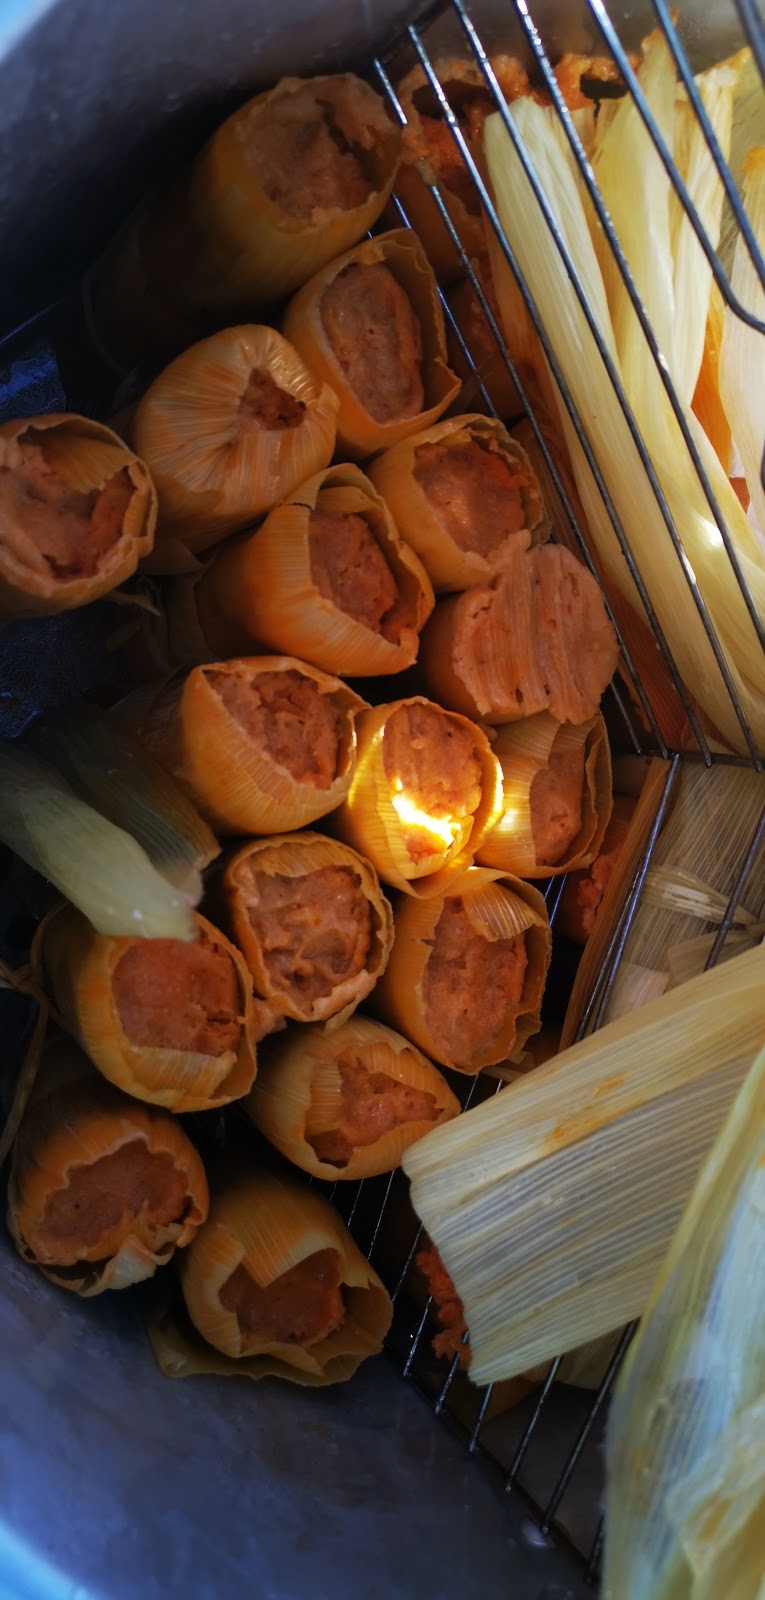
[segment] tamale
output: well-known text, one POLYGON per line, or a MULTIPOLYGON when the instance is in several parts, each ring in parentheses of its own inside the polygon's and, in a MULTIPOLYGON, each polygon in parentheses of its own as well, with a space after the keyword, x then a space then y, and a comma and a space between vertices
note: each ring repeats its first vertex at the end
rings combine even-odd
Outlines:
POLYGON ((560 723, 546 711, 500 728, 491 746, 503 771, 503 815, 476 852, 481 864, 537 879, 566 873, 593 860, 602 843, 612 809, 612 778, 609 745, 603 717, 598 713, 584 724, 560 723))
POLYGON ((590 865, 569 873, 556 913, 556 931, 577 943, 585 944, 591 933, 607 887, 626 839, 629 824, 636 807, 636 800, 630 796, 615 794, 610 819, 605 829, 599 849, 590 865))
MULTIPOLYGON (((495 415, 504 422, 519 415, 523 408, 521 397, 511 376, 499 343, 492 330, 470 279, 466 278, 458 282, 446 296, 451 316, 447 323, 447 350, 449 365, 462 382, 461 403, 471 412, 495 415), (470 354, 468 360, 462 343, 470 354)), ((488 263, 477 257, 471 264, 478 275, 499 327, 501 322, 488 263)))

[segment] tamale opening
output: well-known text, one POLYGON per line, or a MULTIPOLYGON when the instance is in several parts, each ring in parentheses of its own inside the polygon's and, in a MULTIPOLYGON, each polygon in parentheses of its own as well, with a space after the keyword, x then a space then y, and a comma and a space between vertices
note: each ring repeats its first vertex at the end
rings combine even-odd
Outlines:
POLYGON ((356 1053, 349 1051, 337 1059, 341 1096, 336 1128, 322 1131, 312 1130, 312 1116, 310 1108, 306 1116, 305 1135, 320 1161, 342 1168, 346 1166, 356 1148, 372 1145, 389 1132, 410 1122, 436 1122, 439 1114, 434 1095, 378 1071, 370 1072, 356 1053))
POLYGON ((118 542, 122 534, 125 515, 135 490, 127 466, 116 472, 99 488, 85 490, 76 487, 67 473, 61 470, 61 454, 54 434, 29 429, 20 435, 0 467, 0 544, 9 550, 15 561, 36 575, 52 576, 62 581, 97 575, 105 556, 118 542))
POLYGON ((437 923, 432 948, 423 976, 423 1005, 428 1029, 439 1050, 450 1060, 471 1062, 490 1046, 505 1025, 509 1008, 520 1003, 528 960, 524 935, 520 934, 508 939, 488 940, 470 922, 461 895, 446 899, 437 923))
POLYGON ((320 789, 330 788, 338 773, 343 722, 342 712, 312 679, 295 671, 249 673, 245 670, 223 672, 210 668, 203 675, 231 715, 255 744, 289 772, 296 781, 320 789))
POLYGON ((80 1260, 95 1261, 114 1252, 126 1234, 137 1231, 149 1245, 157 1229, 182 1220, 189 1208, 188 1176, 178 1168, 168 1151, 151 1151, 144 1138, 136 1137, 125 1142, 118 1149, 95 1160, 69 1168, 66 1186, 50 1193, 33 1240, 37 1253, 61 1265, 73 1265, 80 1260))
MULTIPOLYGON (((268 198, 288 216, 311 225, 319 223, 326 212, 351 210, 364 204, 376 187, 364 167, 360 143, 366 134, 350 95, 339 90, 333 96, 331 82, 325 79, 323 89, 306 83, 291 93, 271 98, 266 115, 256 102, 250 115, 241 114, 236 128, 249 169, 268 198)), ((368 120, 369 108, 365 101, 363 109, 368 120)))
POLYGON ((277 384, 271 373, 262 368, 253 368, 250 373, 238 407, 237 419, 239 436, 256 427, 264 431, 280 431, 292 429, 300 426, 306 411, 305 403, 277 384))
POLYGON ((405 830, 407 850, 414 861, 450 848, 465 821, 476 812, 481 800, 482 770, 471 731, 448 717, 436 706, 416 702, 402 705, 392 713, 385 726, 383 753, 385 775, 390 787, 393 805, 405 830))
POLYGON ((418 446, 415 451, 414 477, 426 496, 444 529, 460 549, 489 557, 509 538, 528 525, 524 491, 533 487, 528 473, 476 438, 461 443, 431 442, 418 446))
POLYGON ((415 416, 423 410, 425 399, 422 368, 423 342, 421 325, 406 291, 385 262, 349 264, 332 279, 322 294, 320 305, 322 328, 345 379, 368 415, 378 422, 391 422, 415 416))
POLYGON ((582 826, 582 805, 585 770, 585 745, 581 744, 578 748, 554 751, 548 756, 546 765, 537 772, 532 780, 529 795, 530 818, 537 863, 541 865, 555 865, 563 858, 582 826))
POLYGON ((416 606, 412 596, 408 602, 401 592, 391 567, 366 518, 359 514, 317 509, 311 512, 309 520, 309 546, 312 577, 320 593, 348 615, 392 642, 399 643, 403 627, 416 625, 416 606))
POLYGON ((242 1029, 241 1002, 237 972, 229 954, 200 931, 194 944, 173 940, 137 940, 121 955, 111 978, 114 1001, 125 1037, 135 1046, 191 1052, 216 1057, 237 1050, 242 1029))
POLYGON ((219 1297, 222 1306, 236 1315, 243 1340, 242 1354, 247 1354, 247 1341, 259 1347, 266 1342, 291 1343, 307 1348, 327 1338, 342 1325, 346 1312, 341 1279, 341 1262, 338 1250, 328 1247, 314 1252, 264 1286, 260 1286, 244 1264, 240 1264, 221 1287, 219 1297))
POLYGON ((235 880, 245 897, 250 924, 257 938, 264 965, 274 987, 294 996, 303 1006, 331 994, 339 984, 356 976, 366 965, 373 937, 371 907, 357 874, 345 866, 326 866, 296 877, 259 870, 253 860, 240 861, 235 880))

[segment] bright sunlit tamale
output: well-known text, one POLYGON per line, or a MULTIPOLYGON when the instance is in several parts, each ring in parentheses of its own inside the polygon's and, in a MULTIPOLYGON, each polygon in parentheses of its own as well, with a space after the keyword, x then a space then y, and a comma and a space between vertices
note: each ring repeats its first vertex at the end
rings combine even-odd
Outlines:
POLYGON ((555 922, 556 930, 577 943, 585 944, 591 933, 607 887, 626 839, 630 821, 636 808, 636 799, 631 796, 614 794, 612 812, 597 853, 588 867, 569 873, 557 910, 555 922))
POLYGON ((423 633, 420 656, 430 691, 442 702, 467 715, 500 725, 546 710, 560 722, 583 723, 594 716, 618 662, 619 647, 598 584, 586 568, 562 545, 547 544, 524 550, 511 543, 501 575, 491 584, 439 602, 423 633))
POLYGON ((338 450, 354 459, 362 458, 434 423, 458 394, 460 383, 447 365, 444 321, 433 271, 417 237, 409 229, 397 229, 369 240, 338 258, 308 281, 289 304, 283 322, 284 331, 318 381, 328 384, 340 399, 337 423, 338 450))
POLYGON ((256 994, 276 1020, 288 1017, 301 1022, 344 1021, 372 989, 385 968, 393 938, 392 913, 372 866, 345 844, 310 831, 250 841, 227 862, 222 883, 232 932, 251 972, 256 994))
POLYGON ((225 1104, 248 1093, 256 1073, 256 1013, 250 976, 240 951, 203 917, 195 916, 196 940, 186 943, 177 940, 109 937, 97 934, 85 917, 66 904, 53 911, 39 931, 39 951, 45 986, 64 1022, 105 1078, 136 1098, 179 1112, 201 1111, 225 1104))
POLYGON ((440 1072, 408 1040, 390 1028, 357 1014, 331 1032, 319 1027, 291 1029, 270 1039, 263 1052, 258 1079, 244 1107, 267 1139, 294 1164, 310 1174, 330 1180, 364 1178, 391 1171, 399 1165, 404 1151, 436 1126, 459 1114, 460 1106, 440 1072))
POLYGON ((0 424, 0 619, 46 615, 82 606, 110 592, 134 574, 139 561, 152 552, 157 514, 157 496, 147 467, 111 429, 86 418, 59 412, 0 424))
MULTIPOLYGON (((210 1214, 179 1274, 187 1311, 196 1330, 228 1363, 206 1360, 203 1353, 165 1367, 176 1375, 198 1371, 239 1372, 254 1378, 274 1375, 306 1386, 321 1386, 350 1378, 364 1359, 379 1352, 393 1316, 388 1294, 331 1204, 313 1189, 270 1171, 239 1171, 213 1187, 210 1214)), ((150 1326, 156 1353, 164 1366, 166 1353, 161 1336, 150 1326)))
POLYGON ((272 511, 258 531, 219 554, 196 586, 197 613, 204 636, 213 651, 222 654, 258 645, 291 653, 327 671, 358 677, 394 673, 410 667, 416 659, 420 630, 433 608, 433 590, 420 559, 401 537, 387 507, 367 477, 354 465, 338 465, 312 477, 272 511))
POLYGON ((442 1065, 470 1075, 500 1061, 519 1059, 527 1040, 540 1026, 540 1009, 550 959, 551 935, 544 899, 534 886, 487 868, 470 868, 442 895, 430 899, 401 898, 394 909, 394 943, 388 965, 376 989, 373 1003, 378 1013, 442 1065))
POLYGON ((402 136, 379 95, 365 82, 349 73, 303 80, 288 76, 267 92, 250 99, 220 126, 202 152, 178 179, 150 199, 129 222, 93 273, 91 303, 98 332, 111 350, 129 349, 130 334, 159 351, 182 347, 211 324, 235 320, 281 300, 338 253, 351 247, 373 226, 387 201, 396 173, 402 136))
POLYGON ((492 746, 503 770, 503 815, 479 848, 480 863, 531 878, 551 877, 592 862, 601 845, 612 809, 612 778, 609 745, 604 721, 599 712, 585 723, 562 723, 546 712, 500 727, 492 746))
POLYGON ((510 547, 542 543, 550 533, 540 489, 527 455, 498 421, 474 414, 450 418, 397 444, 377 458, 370 467, 370 477, 388 505, 401 535, 420 557, 437 592, 458 591, 490 580, 502 570, 510 547))
POLYGON ((759 947, 707 972, 605 1028, 507 1087, 494 1099, 426 1137, 406 1152, 403 1164, 412 1181, 412 1199, 463 1301, 472 1347, 471 1373, 477 1383, 503 1379, 608 1331, 639 1315, 701 1164, 765 1035, 765 948, 759 947))
POLYGON ((472 862, 475 852, 502 812, 501 769, 484 732, 471 721, 417 695, 367 710, 358 719, 358 761, 346 798, 332 818, 332 829, 370 860, 383 881, 410 894, 437 895, 472 862))
MULTIPOLYGON (((172 682, 151 697, 139 690, 136 723, 142 742, 178 779, 213 826, 226 833, 278 833, 306 826, 334 809, 347 795, 356 763, 355 721, 364 703, 339 680, 288 656, 257 656, 216 662, 193 669, 181 682, 172 682)), ((129 702, 125 702, 125 715, 131 715, 129 702)))
POLYGON ((208 1214, 208 1187, 200 1157, 177 1121, 166 1112, 138 1103, 105 1081, 72 1043, 60 1039, 47 1047, 32 1096, 15 1140, 8 1197, 8 1225, 21 1256, 39 1266, 57 1284, 85 1296, 123 1288, 152 1276, 178 1249, 187 1246, 208 1214))
POLYGON ((288 341, 270 327, 245 324, 225 330, 188 348, 160 373, 140 401, 131 423, 131 438, 151 469, 159 500, 158 536, 149 569, 161 573, 194 569, 193 556, 262 515, 330 461, 335 445, 337 398, 324 381, 312 373, 288 341))

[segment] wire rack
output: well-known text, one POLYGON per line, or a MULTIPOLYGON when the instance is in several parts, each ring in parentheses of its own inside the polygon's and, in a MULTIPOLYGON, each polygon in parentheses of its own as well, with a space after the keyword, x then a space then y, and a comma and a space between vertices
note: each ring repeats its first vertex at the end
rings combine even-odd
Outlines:
MULTIPOLYGON (((764 762, 728 668, 726 658, 620 378, 603 339, 546 196, 506 106, 480 33, 480 0, 472 12, 464 0, 450 0, 427 14, 388 55, 375 61, 374 70, 397 118, 407 120, 394 85, 411 64, 418 63, 519 289, 619 543, 694 741, 685 749, 671 748, 615 615, 628 690, 613 688, 627 743, 637 753, 664 757, 667 773, 656 815, 581 1023, 580 1034, 598 1026, 604 1018, 654 848, 683 761, 739 760, 763 773, 764 762), (673 560, 678 561, 742 733, 748 756, 727 758, 716 752, 680 673, 598 463, 597 454, 565 381, 530 288, 519 267, 439 71, 439 42, 448 23, 449 52, 472 59, 494 99, 547 225, 550 249, 559 253, 613 386, 614 404, 622 411, 660 511, 673 560)), ((407 1184, 400 1174, 355 1185, 336 1185, 334 1194, 357 1238, 391 1285, 396 1312, 390 1343, 406 1377, 414 1381, 439 1413, 462 1432, 468 1450, 488 1455, 504 1475, 507 1491, 518 1490, 528 1501, 528 1539, 543 1542, 553 1533, 573 1543, 593 1580, 598 1570, 603 1534, 599 1505, 602 1483, 602 1431, 608 1394, 634 1330, 634 1324, 621 1331, 597 1391, 585 1394, 555 1385, 561 1358, 552 1363, 543 1381, 504 1418, 493 1418, 493 1389, 480 1390, 466 1383, 457 1355, 449 1364, 432 1356, 433 1308, 418 1282, 415 1259, 423 1231, 408 1204, 407 1184)), ((504 15, 534 81, 547 91, 643 332, 761 645, 765 649, 765 632, 647 314, 556 77, 530 4, 508 0, 504 15)), ((726 306, 763 334, 765 327, 735 297, 728 274, 701 221, 650 110, 619 34, 600 0, 587 0, 595 54, 610 56, 641 117, 704 252, 726 306)), ((437 182, 429 185, 433 201, 522 404, 584 561, 595 572, 587 536, 548 444, 522 374, 510 356, 491 305, 437 182)), ((653 0, 651 21, 664 35, 722 184, 732 226, 744 241, 764 287, 765 266, 733 180, 704 109, 675 21, 666 0, 653 0)), ((743 860, 707 964, 717 961, 753 867, 765 843, 765 807, 743 860)), ((476 357, 442 293, 446 323, 471 374, 471 387, 485 409, 496 415, 476 357)), ((765 73, 765 33, 752 0, 736 0, 741 42, 748 42, 761 74, 765 73)), ((504 1087, 484 1077, 461 1084, 465 1109, 504 1087)), ((557 879, 547 888, 548 908, 553 924, 564 881, 557 879)), ((396 201, 400 223, 409 224, 404 204, 396 201)))

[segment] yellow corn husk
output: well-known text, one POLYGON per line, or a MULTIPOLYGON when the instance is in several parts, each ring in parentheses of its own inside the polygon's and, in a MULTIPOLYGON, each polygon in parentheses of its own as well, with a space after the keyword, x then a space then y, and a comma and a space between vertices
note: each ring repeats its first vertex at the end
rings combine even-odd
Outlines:
POLYGON ((216 662, 193 669, 182 681, 139 692, 123 704, 123 716, 130 718, 147 748, 178 780, 210 823, 222 832, 247 834, 291 831, 306 826, 334 809, 347 795, 356 769, 356 718, 365 703, 339 680, 289 656, 259 656, 216 662))
POLYGON ((431 583, 419 558, 401 538, 386 505, 365 475, 354 465, 336 465, 311 478, 273 510, 256 532, 218 555, 196 585, 197 612, 204 637, 214 652, 223 655, 257 646, 291 653, 323 670, 353 677, 397 673, 416 661, 420 631, 434 605, 431 583), (320 535, 325 518, 332 518, 330 537, 337 556, 322 572, 320 535), (375 545, 382 559, 380 571, 370 571, 370 559, 376 555, 375 545), (353 547, 359 533, 372 542, 372 548, 353 547), (344 532, 349 542, 345 560, 341 560, 344 532))
POLYGON ((382 1283, 357 1246, 337 1212, 323 1196, 285 1176, 242 1168, 226 1171, 214 1186, 209 1218, 196 1237, 196 1247, 179 1273, 185 1308, 160 1284, 146 1323, 157 1361, 167 1377, 182 1377, 200 1374, 259 1378, 276 1376, 309 1388, 349 1380, 364 1359, 380 1352, 392 1319, 392 1303, 382 1283))
POLYGON ((383 881, 406 893, 427 896, 438 895, 471 864, 477 849, 502 812, 501 769, 484 732, 472 722, 417 695, 363 711, 358 721, 358 763, 345 800, 331 818, 331 829, 369 859, 383 881))
POLYGON ((692 1600, 757 1600, 763 1591, 762 1530, 765 1508, 765 1160, 765 1050, 760 1050, 702 1169, 654 1285, 644 1317, 616 1387, 609 1428, 604 1594, 624 1600, 665 1600, 681 1594, 692 1600))
MULTIPOLYGON (((765 490, 762 483, 762 462, 765 445, 765 380, 764 376, 765 337, 744 323, 730 310, 726 310, 720 357, 720 391, 726 414, 742 464, 756 524, 765 549, 765 490)), ((760 250, 765 250, 765 146, 751 151, 745 163, 743 202, 760 250)), ((761 320, 765 320, 765 294, 742 237, 736 245, 731 279, 732 288, 743 305, 761 320)))
POLYGON ((247 324, 230 328, 192 345, 162 371, 143 396, 132 419, 131 437, 151 469, 159 500, 159 527, 153 555, 145 570, 162 573, 196 570, 195 555, 261 516, 331 460, 335 444, 337 398, 330 388, 313 374, 290 343, 272 328, 247 324))
MULTIPOLYGON (((353 459, 360 459, 434 423, 457 396, 461 384, 447 365, 444 321, 433 271, 416 235, 408 229, 396 229, 367 241, 339 257, 309 280, 290 302, 283 319, 284 334, 298 350, 316 379, 330 386, 338 398, 337 435, 338 450, 353 459), (381 419, 370 413, 335 353, 323 323, 322 300, 338 276, 351 268, 384 265, 403 289, 419 325, 422 345, 421 373, 424 403, 410 415, 381 419)), ((377 329, 372 353, 377 361, 380 352, 377 329)), ((397 343, 387 353, 395 360, 400 356, 397 343)), ((359 341, 358 354, 370 354, 359 341)))
POLYGON ((195 915, 195 942, 108 937, 97 933, 73 907, 64 905, 54 910, 42 923, 34 945, 47 989, 67 1027, 105 1078, 134 1097, 176 1112, 200 1111, 222 1106, 250 1091, 256 1072, 256 1014, 249 973, 241 953, 205 918, 195 915))
POLYGON ((371 463, 368 474, 388 505, 401 535, 420 557, 437 593, 456 591, 490 580, 502 570, 510 545, 524 548, 544 542, 550 531, 539 484, 526 453, 497 420, 475 414, 452 417, 391 447, 371 463), (453 465, 440 498, 428 492, 427 466, 436 451, 435 471, 452 456, 453 465))
POLYGON ((113 431, 102 424, 73 414, 54 413, 0 424, 0 520, 4 529, 0 551, 0 620, 49 615, 84 605, 109 593, 133 575, 140 560, 152 552, 157 515, 157 495, 148 468, 113 431))
POLYGON ((8 1225, 19 1253, 58 1285, 88 1298, 109 1289, 122 1289, 152 1276, 178 1250, 187 1246, 208 1214, 208 1186, 200 1157, 177 1121, 165 1112, 138 1103, 105 1082, 72 1043, 60 1039, 48 1047, 14 1145, 8 1196, 8 1225))
POLYGON ((256 994, 270 1012, 274 1025, 286 1018, 305 1023, 328 1022, 332 1028, 345 1021, 372 990, 385 968, 393 941, 393 914, 372 865, 348 846, 312 831, 250 841, 227 862, 223 877, 223 888, 232 934, 250 969, 256 994))
POLYGON ((555 921, 556 932, 584 946, 591 935, 603 901, 605 890, 627 841, 631 822, 636 809, 637 799, 631 795, 614 794, 611 816, 598 850, 590 865, 568 874, 558 906, 555 921))
POLYGON ((92 275, 91 304, 98 332, 108 347, 135 360, 136 341, 161 350, 187 344, 215 319, 229 322, 282 299, 339 252, 355 244, 376 223, 391 190, 398 165, 401 134, 372 87, 349 73, 303 80, 286 76, 272 89, 249 100, 219 127, 199 156, 175 181, 148 200, 120 233, 92 275), (334 179, 326 164, 333 155, 339 167, 334 179), (343 152, 338 160, 333 144, 343 152))
POLYGON ((698 1170, 765 1035, 765 949, 758 947, 645 1006, 637 1016, 624 1017, 504 1089, 497 1098, 462 1116, 453 1128, 438 1129, 406 1153, 403 1165, 412 1182, 412 1201, 441 1254, 464 1305, 473 1354, 471 1373, 477 1383, 504 1379, 608 1331, 640 1313, 698 1170))
POLYGON ((390 1028, 357 1014, 331 1033, 319 1027, 291 1029, 271 1039, 261 1061, 258 1079, 244 1107, 262 1134, 295 1165, 316 1178, 353 1180, 390 1172, 400 1164, 403 1152, 437 1125, 459 1115, 460 1105, 440 1073, 408 1040, 390 1028))
POLYGON ((192 895, 175 888, 155 867, 135 839, 81 800, 53 767, 16 744, 0 744, 0 839, 64 894, 105 934, 181 939, 193 939, 192 895))
POLYGON ((491 746, 503 770, 503 814, 476 854, 481 864, 531 878, 548 878, 591 863, 600 849, 611 814, 613 797, 610 752, 605 724, 600 714, 581 724, 560 723, 547 712, 501 727, 491 746))
POLYGON ((439 699, 456 710, 492 724, 508 723, 547 710, 560 721, 582 723, 596 714, 603 693, 618 663, 619 646, 595 578, 564 546, 549 544, 526 550, 511 545, 502 573, 489 585, 476 586, 459 595, 440 601, 422 635, 420 659, 429 689, 439 699))
POLYGON ((539 1029, 541 1004, 551 955, 551 933, 543 896, 532 886, 511 875, 483 868, 470 868, 442 895, 427 900, 401 899, 394 910, 395 937, 388 965, 376 988, 373 1003, 376 1011, 440 1065, 471 1075, 500 1061, 519 1061, 528 1038, 539 1029), (439 927, 448 929, 446 951, 439 942, 439 927), (460 919, 450 927, 449 914, 460 919))

